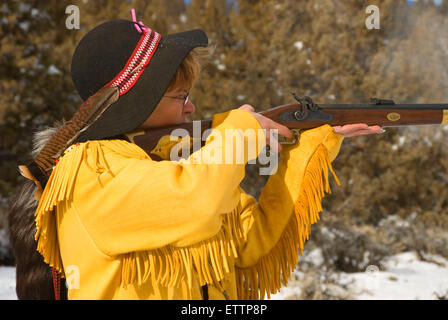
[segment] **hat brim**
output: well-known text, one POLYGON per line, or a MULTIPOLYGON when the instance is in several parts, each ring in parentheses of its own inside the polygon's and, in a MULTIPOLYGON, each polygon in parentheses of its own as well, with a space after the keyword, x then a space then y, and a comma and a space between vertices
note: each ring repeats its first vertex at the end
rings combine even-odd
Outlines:
POLYGON ((77 142, 84 142, 88 140, 96 140, 119 135, 135 130, 139 126, 149 117, 156 107, 169 86, 177 70, 182 62, 191 50, 197 47, 206 47, 208 44, 208 39, 204 31, 197 29, 189 31, 162 36, 157 49, 139 79, 127 93, 121 96, 118 101, 113 104, 84 132, 78 137, 77 142))

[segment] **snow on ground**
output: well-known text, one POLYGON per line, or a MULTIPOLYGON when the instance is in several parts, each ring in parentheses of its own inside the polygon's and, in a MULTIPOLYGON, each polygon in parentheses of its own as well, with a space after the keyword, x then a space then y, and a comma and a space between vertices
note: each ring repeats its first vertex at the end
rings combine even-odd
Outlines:
MULTIPOLYGON (((429 256, 425 257, 427 261, 421 261, 414 252, 408 252, 393 256, 383 261, 380 267, 376 266, 369 266, 365 272, 355 273, 341 273, 337 274, 339 284, 346 285, 356 299, 363 300, 432 300, 441 297, 448 298, 448 260, 438 256, 429 256)), ((300 295, 300 288, 296 287, 287 287, 282 289, 279 293, 273 296, 272 299, 285 299, 292 298, 300 295)), ((303 279, 304 274, 296 270, 296 275, 298 279, 303 279)), ((334 292, 338 290, 343 291, 343 290, 332 285, 330 289, 334 292)))
MULTIPOLYGON (((438 256, 427 256, 425 261, 421 261, 414 252, 408 252, 393 256, 382 262, 381 267, 369 266, 366 272, 356 273, 338 273, 339 283, 348 287, 356 299, 365 300, 426 300, 437 299, 437 296, 443 296, 448 299, 448 260, 438 256)), ((15 267, 10 267, 0 266, 0 300, 12 300, 17 299, 15 291, 15 267)), ((294 296, 300 289, 293 286, 284 288, 277 294, 272 296, 271 299, 279 300, 294 296)), ((297 277, 302 279, 303 273, 297 271, 297 277)))
POLYGON ((394 256, 384 261, 385 272, 371 272, 348 274, 344 274, 341 278, 341 283, 354 280, 353 285, 351 287, 354 291, 357 299, 368 300, 374 299, 395 300, 424 300, 437 299, 437 296, 444 296, 448 299, 448 260, 433 255, 430 259, 435 262, 420 261, 415 253, 409 252, 394 256))
POLYGON ((16 300, 17 298, 15 291, 15 267, 10 267, 0 266, 0 300, 16 300))

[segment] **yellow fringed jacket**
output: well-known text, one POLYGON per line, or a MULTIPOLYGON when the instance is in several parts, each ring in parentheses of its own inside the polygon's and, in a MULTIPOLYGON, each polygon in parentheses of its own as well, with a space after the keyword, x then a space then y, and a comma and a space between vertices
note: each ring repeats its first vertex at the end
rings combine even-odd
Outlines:
MULTIPOLYGON (((335 134, 329 125, 302 132, 299 142, 291 146, 283 145, 276 174, 270 176, 257 202, 253 197, 245 193, 239 185, 245 175, 245 163, 251 159, 246 150, 244 164, 195 164, 187 160, 204 151, 212 152, 218 147, 212 139, 208 139, 204 147, 186 159, 175 161, 153 161, 138 145, 120 140, 90 141, 73 146, 60 158, 51 175, 36 211, 36 237, 38 249, 46 262, 64 275, 69 286, 68 299, 203 299, 201 286, 208 284, 209 299, 262 299, 278 292, 296 266, 298 255, 310 233, 310 225, 318 221, 324 192, 329 192, 329 171, 342 143, 343 135, 335 134)), ((233 128, 261 130, 258 121, 249 112, 236 109, 213 117, 212 129, 222 131, 233 128)), ((256 138, 237 136, 248 144, 257 143, 256 138)), ((167 154, 165 145, 159 142, 158 150, 160 155, 167 154)), ((264 141, 257 152, 257 156, 264 146, 264 141)))

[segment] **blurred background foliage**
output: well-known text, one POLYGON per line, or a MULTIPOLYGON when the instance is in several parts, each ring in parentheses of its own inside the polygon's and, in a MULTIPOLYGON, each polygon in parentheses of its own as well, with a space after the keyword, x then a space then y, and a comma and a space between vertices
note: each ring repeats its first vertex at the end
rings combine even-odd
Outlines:
MULTIPOLYGON (((191 95, 197 110, 192 119, 203 119, 246 103, 251 104, 259 111, 278 105, 295 102, 289 92, 311 96, 317 103, 366 103, 372 97, 392 99, 397 103, 448 103, 448 1, 416 1, 392 0, 375 1, 349 0, 340 1, 320 0, 271 1, 265 0, 169 0, 142 0, 24 1, 2 0, 0 9, 0 229, 6 229, 5 215, 9 198, 23 179, 18 173, 17 165, 28 161, 34 133, 62 119, 68 120, 82 102, 70 79, 71 56, 79 40, 93 27, 109 19, 131 19, 130 9, 135 7, 138 18, 148 26, 163 34, 201 27, 208 34, 213 51, 191 95), (380 30, 368 30, 365 25, 367 6, 373 4, 380 8, 380 30), (80 30, 66 28, 66 7, 73 4, 80 9, 80 30)), ((328 268, 345 271, 360 271, 370 264, 378 264, 382 257, 406 250, 416 250, 423 259, 426 253, 436 253, 448 257, 448 154, 447 129, 443 126, 388 128, 385 134, 345 139, 339 155, 333 165, 342 185, 331 182, 333 194, 326 196, 320 222, 313 226, 308 249, 320 248, 328 268)), ((258 176, 258 166, 248 165, 243 188, 256 197, 260 192, 267 177, 258 176)))

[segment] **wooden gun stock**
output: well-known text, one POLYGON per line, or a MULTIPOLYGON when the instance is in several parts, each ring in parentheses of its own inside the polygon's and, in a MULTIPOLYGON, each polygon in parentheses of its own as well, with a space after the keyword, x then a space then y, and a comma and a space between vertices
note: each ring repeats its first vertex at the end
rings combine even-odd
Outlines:
MULTIPOLYGON (((393 127, 415 125, 431 125, 448 124, 448 104, 396 104, 391 100, 385 100, 373 98, 370 104, 324 104, 320 105, 314 104, 310 97, 299 98, 294 95, 298 103, 279 106, 260 112, 260 113, 276 122, 286 126, 291 129, 309 129, 321 126, 325 124, 333 126, 340 126, 348 124, 363 123, 370 125, 378 125, 384 127, 393 127)), ((154 148, 161 137, 165 135, 170 135, 176 129, 185 129, 190 136, 200 136, 205 141, 204 131, 211 128, 211 120, 200 120, 200 132, 194 132, 193 122, 173 126, 161 127, 139 132, 139 133, 132 135, 133 141, 148 153, 154 148)))

